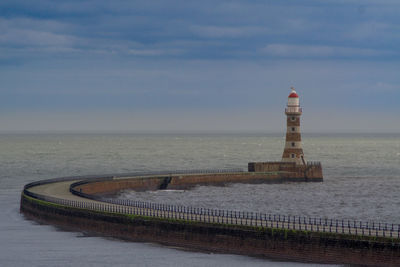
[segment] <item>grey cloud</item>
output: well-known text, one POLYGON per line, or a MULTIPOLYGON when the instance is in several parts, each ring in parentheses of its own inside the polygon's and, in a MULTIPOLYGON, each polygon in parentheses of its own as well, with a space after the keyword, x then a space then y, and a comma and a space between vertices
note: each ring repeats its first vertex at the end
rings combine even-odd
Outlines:
MULTIPOLYGON (((164 109, 159 110, 135 112, 127 111, 119 111, 105 112, 101 110, 73 112, 21 112, 10 114, 0 113, 0 123, 3 127, 0 132, 37 131, 54 131, 77 132, 93 131, 98 132, 171 132, 175 133, 184 132, 200 133, 205 132, 233 132, 284 133, 285 117, 283 110, 275 109, 249 109, 245 111, 232 109, 189 110, 185 112, 164 109)), ((398 119, 395 114, 379 112, 361 112, 350 109, 342 110, 332 109, 316 110, 305 107, 302 119, 302 133, 318 132, 329 133, 352 132, 400 132, 398 119)))
POLYGON ((65 1, 54 4, 50 1, 41 0, 34 4, 21 1, 6 1, 2 4, 11 10, 8 16, 0 21, 0 28, 3 32, 1 39, 0 49, 15 47, 15 51, 8 56, 19 56, 21 46, 41 46, 42 53, 54 53, 50 57, 58 56, 53 52, 68 53, 90 53, 155 57, 200 58, 256 58, 272 56, 295 57, 302 53, 316 57, 336 54, 350 56, 353 48, 357 57, 368 57, 377 54, 386 55, 397 46, 392 41, 398 31, 395 21, 396 17, 383 18, 378 11, 381 6, 374 5, 370 7, 366 4, 366 17, 360 23, 358 18, 353 17, 353 13, 357 11, 354 4, 335 5, 331 3, 323 5, 315 1, 308 1, 305 5, 294 1, 289 3, 232 1, 213 2, 153 1, 124 2, 92 1, 65 1), (387 51, 377 52, 380 48, 363 40, 379 39, 379 44, 384 44, 387 51), (338 16, 332 24, 334 16, 327 12, 333 7, 338 16), (272 44, 262 50, 266 43, 272 44), (370 12, 376 16, 371 20, 370 12))
POLYGON ((11 46, 9 45, 22 46, 41 46, 52 47, 56 46, 61 47, 70 47, 76 42, 74 37, 66 35, 52 33, 48 32, 28 30, 15 30, 11 31, 7 31, 0 36, 0 44, 6 45, 11 46))
POLYGON ((28 47, 37 46, 45 46, 54 47, 52 46, 70 47, 75 43, 77 38, 71 35, 64 33, 65 27, 64 25, 55 21, 44 20, 40 22, 37 20, 28 19, 24 18, 25 19, 0 19, 0 28, 1 32, 0 37, 0 45, 21 47, 22 46, 28 47))
POLYGON ((248 37, 253 36, 259 34, 263 34, 268 33, 268 29, 265 27, 247 26, 237 26, 233 27, 223 26, 202 26, 197 25, 189 27, 195 34, 206 37, 217 38, 222 38, 226 37, 229 38, 248 37))
POLYGON ((366 41, 374 44, 378 43, 393 42, 400 44, 400 22, 396 24, 390 24, 383 22, 375 21, 367 21, 360 23, 356 23, 343 33, 343 38, 359 41, 366 41))
MULTIPOLYGON (((295 0, 283 1, 177 1, 118 1, 92 0, 88 1, 4 0, 0 2, 0 110, 0 116, 19 110, 29 113, 36 110, 46 113, 77 111, 76 117, 85 112, 94 112, 74 128, 83 127, 97 115, 121 109, 127 110, 125 123, 129 123, 131 112, 145 112, 137 122, 146 122, 146 118, 150 118, 149 128, 156 129, 158 121, 169 120, 165 110, 174 109, 173 115, 188 114, 182 120, 193 128, 208 125, 204 117, 219 113, 222 121, 231 121, 222 127, 229 128, 244 123, 228 116, 237 116, 247 123, 248 128, 254 127, 279 109, 278 116, 283 116, 282 112, 290 85, 294 85, 301 95, 306 109, 327 110, 326 115, 337 116, 337 125, 344 114, 336 110, 358 109, 359 114, 367 110, 384 111, 389 115, 398 110, 399 88, 399 17, 400 5, 390 1, 363 1, 361 10, 359 1, 299 1, 295 0), (150 113, 154 110, 159 110, 160 118, 150 113), (102 113, 96 113, 100 106, 102 113)), ((59 127, 72 125, 70 118, 61 116, 48 120, 56 123, 60 118, 59 127)), ((30 124, 21 114, 13 125, 19 122, 35 127, 34 118, 30 124)), ((97 118, 99 128, 113 125, 97 118)), ((213 128, 224 124, 215 119, 213 128)), ((46 120, 41 120, 40 125, 46 126, 46 120)), ((6 124, 13 124, 11 118, 6 124)))
POLYGON ((345 57, 349 58, 362 57, 394 56, 399 56, 399 52, 395 51, 379 50, 371 49, 348 47, 335 46, 311 45, 299 45, 277 44, 269 44, 261 50, 269 56, 279 57, 298 58, 338 58, 345 57))

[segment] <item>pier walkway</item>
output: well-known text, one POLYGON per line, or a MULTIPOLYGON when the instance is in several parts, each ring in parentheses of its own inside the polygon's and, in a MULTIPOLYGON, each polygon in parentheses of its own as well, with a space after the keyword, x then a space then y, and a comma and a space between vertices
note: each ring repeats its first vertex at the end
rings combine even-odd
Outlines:
POLYGON ((55 179, 47 181, 34 183, 26 186, 24 190, 25 195, 41 200, 61 205, 82 209, 111 213, 143 216, 164 219, 180 220, 198 222, 209 224, 215 224, 237 226, 247 226, 316 232, 333 233, 345 235, 359 236, 380 237, 400 238, 400 225, 382 223, 327 219, 323 218, 310 218, 295 216, 288 216, 267 214, 250 212, 219 210, 163 204, 159 203, 152 203, 137 201, 133 201, 126 199, 100 198, 95 196, 87 195, 87 197, 78 196, 77 192, 70 186, 81 180, 78 176, 74 178, 64 179, 59 180, 55 179))

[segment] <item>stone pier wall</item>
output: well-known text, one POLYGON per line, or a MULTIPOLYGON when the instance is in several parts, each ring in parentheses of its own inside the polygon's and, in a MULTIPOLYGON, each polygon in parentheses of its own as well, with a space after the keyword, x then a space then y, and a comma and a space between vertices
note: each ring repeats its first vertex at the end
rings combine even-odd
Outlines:
POLYGON ((162 219, 140 216, 100 212, 53 204, 35 199, 22 194, 21 201, 21 211, 27 217, 46 223, 50 223, 71 230, 85 231, 89 233, 97 234, 135 241, 153 242, 195 250, 223 253, 234 253, 279 260, 320 263, 365 265, 376 266, 400 266, 400 248, 398 243, 392 242, 389 238, 384 239, 368 238, 360 241, 355 237, 324 233, 314 233, 303 231, 250 227, 199 223, 180 220, 162 219))
MULTIPOLYGON (((222 185, 230 183, 276 183, 288 181, 293 181, 293 179, 287 177, 287 172, 264 172, 260 173, 250 172, 238 172, 236 173, 223 173, 201 174, 169 175, 142 177, 132 177, 116 178, 112 180, 93 182, 76 186, 75 190, 88 194, 112 194, 125 189, 131 189, 137 191, 168 189, 187 189, 199 185, 222 185)), ((304 181, 304 179, 298 179, 298 181, 304 181)))
POLYGON ((322 167, 320 163, 312 163, 305 165, 300 165, 293 162, 249 162, 248 165, 248 172, 284 172, 287 178, 297 178, 302 179, 300 178, 306 179, 310 181, 322 181, 323 179, 322 167))

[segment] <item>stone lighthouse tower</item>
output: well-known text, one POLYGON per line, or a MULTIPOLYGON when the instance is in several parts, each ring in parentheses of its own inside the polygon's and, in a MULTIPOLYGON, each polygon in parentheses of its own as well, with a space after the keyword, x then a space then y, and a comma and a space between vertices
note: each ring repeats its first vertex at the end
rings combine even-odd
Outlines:
POLYGON ((284 181, 286 180, 291 181, 295 180, 300 181, 313 181, 318 182, 323 180, 322 166, 320 162, 311 161, 305 162, 301 141, 300 118, 302 114, 302 109, 299 102, 299 97, 294 88, 291 87, 292 90, 288 97, 288 102, 285 111, 287 118, 287 126, 285 147, 283 153, 281 161, 253 162, 248 162, 248 171, 257 173, 261 175, 276 175, 278 176, 276 181, 284 181))
POLYGON ((291 87, 292 90, 288 97, 288 101, 287 106, 285 110, 285 114, 287 115, 287 122, 286 141, 284 151, 282 157, 282 162, 294 162, 298 165, 306 165, 303 152, 301 140, 300 123, 300 117, 302 114, 302 109, 299 102, 299 97, 294 88, 291 87))

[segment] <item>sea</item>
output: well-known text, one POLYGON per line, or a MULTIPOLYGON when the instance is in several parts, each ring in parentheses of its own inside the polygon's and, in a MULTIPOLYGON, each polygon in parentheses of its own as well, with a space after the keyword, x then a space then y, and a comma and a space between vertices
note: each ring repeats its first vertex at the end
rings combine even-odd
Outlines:
MULTIPOLYGON (((243 133, 195 134, 71 133, 16 133, 0 135, 0 266, 230 266, 309 266, 313 264, 266 259, 237 255, 207 253, 149 243, 129 242, 78 232, 67 231, 51 225, 41 224, 26 218, 19 211, 21 189, 26 183, 49 178, 78 175, 127 173, 149 171, 204 169, 210 170, 240 168, 247 169, 247 162, 280 160, 284 144, 284 136, 280 134, 243 133)), ((172 190, 143 192, 125 191, 119 193, 116 197, 187 206, 288 215, 335 219, 370 221, 400 224, 400 134, 310 134, 302 135, 305 159, 311 161, 321 161, 325 180, 319 183, 247 184, 231 184, 224 186, 198 186, 189 190, 172 190)))

